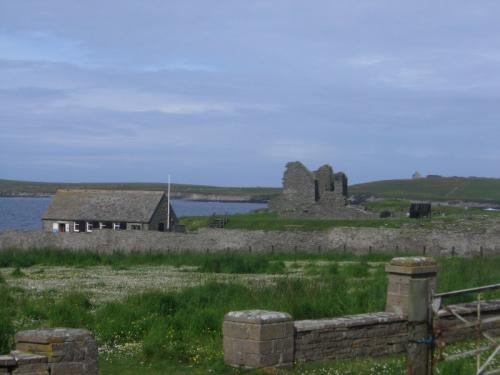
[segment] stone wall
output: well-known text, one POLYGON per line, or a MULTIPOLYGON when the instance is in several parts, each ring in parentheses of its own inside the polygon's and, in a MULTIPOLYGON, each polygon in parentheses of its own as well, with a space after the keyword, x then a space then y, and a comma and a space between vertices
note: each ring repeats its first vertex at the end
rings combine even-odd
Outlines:
POLYGON ((295 321, 295 361, 318 361, 365 356, 378 356, 404 353, 408 341, 407 332, 407 322, 405 318, 393 313, 382 312, 378 313, 354 315, 331 319, 295 321))
POLYGON ((135 252, 162 251, 260 251, 264 252, 281 251, 307 251, 314 252, 337 251, 351 251, 360 253, 379 251, 402 254, 407 253, 440 256, 500 255, 500 236, 495 233, 475 233, 442 231, 421 229, 342 228, 335 228, 328 231, 320 232, 290 231, 258 231, 205 229, 192 233, 175 233, 101 230, 90 233, 54 233, 38 231, 12 231, 0 232, 0 249, 41 249, 46 248, 80 250, 135 252))
MULTIPOLYGON (((403 315, 387 312, 353 315, 327 319, 294 321, 293 348, 293 361, 308 362, 363 357, 363 356, 376 357, 406 353, 408 344, 408 321, 403 315)), ((278 362, 272 362, 273 357, 276 361, 285 356, 287 364, 292 361, 286 354, 290 349, 290 345, 258 345, 254 343, 255 339, 249 340, 248 334, 238 339, 238 350, 236 355, 232 339, 227 340, 228 335, 233 334, 227 327, 224 332, 225 352, 232 351, 224 357, 227 363, 234 366, 259 367, 275 366, 278 362), (259 362, 254 358, 264 358, 267 360, 259 362), (273 356, 265 356, 273 350, 273 356), (279 352, 278 348, 283 348, 284 353, 279 352)), ((443 344, 450 344, 471 339, 476 337, 475 327, 465 327, 464 323, 449 313, 441 312, 437 339, 443 344)), ((500 300, 493 300, 482 303, 482 318, 486 320, 500 314, 500 300)), ((459 304, 452 307, 460 310, 463 317, 474 322, 476 311, 476 304, 459 304)), ((264 316, 290 316, 285 313, 254 310, 229 313, 226 317, 251 313, 254 320, 259 320, 256 312, 264 316)), ((495 336, 500 335, 500 321, 493 321, 483 325, 483 331, 495 336)), ((238 324, 239 332, 251 332, 249 327, 242 319, 238 324)), ((267 329, 264 324, 262 330, 267 329)))
POLYGON ((0 374, 25 375, 98 375, 98 351, 96 343, 90 332, 86 330, 79 329, 53 328, 46 329, 23 331, 17 333, 15 337, 16 343, 16 349, 9 354, 0 356, 0 374))

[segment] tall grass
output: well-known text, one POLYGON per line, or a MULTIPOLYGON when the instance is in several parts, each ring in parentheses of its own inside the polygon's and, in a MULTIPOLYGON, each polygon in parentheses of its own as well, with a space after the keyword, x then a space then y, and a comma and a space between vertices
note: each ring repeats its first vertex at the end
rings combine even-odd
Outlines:
POLYGON ((171 253, 167 252, 123 253, 118 252, 105 254, 89 251, 80 251, 43 249, 26 251, 16 250, 6 250, 0 251, 0 268, 5 267, 23 268, 36 265, 51 266, 67 266, 82 267, 101 266, 130 267, 142 265, 198 266, 202 272, 249 273, 280 273, 283 267, 279 262, 300 260, 359 261, 386 261, 392 258, 392 254, 373 252, 369 254, 354 254, 350 252, 333 252, 314 253, 301 251, 291 252, 283 252, 277 251, 273 253, 255 252, 223 252, 211 253, 187 252, 171 253))
POLYGON ((0 275, 0 296, 1 300, 0 307, 0 354, 7 352, 11 347, 13 343, 14 326, 13 321, 13 315, 12 306, 14 301, 10 292, 9 288, 5 284, 2 277, 0 275))
MULTIPOLYGON (((104 303, 93 307, 88 296, 81 293, 70 293, 58 298, 48 292, 39 299, 22 294, 11 304, 16 309, 7 316, 12 324, 14 315, 17 321, 30 322, 28 326, 55 326, 84 327, 94 331, 101 347, 114 347, 136 342, 142 343, 138 354, 143 360, 150 361, 158 359, 193 365, 211 365, 221 364, 222 342, 221 329, 223 317, 227 311, 257 308, 290 312, 296 319, 315 318, 381 310, 384 306, 386 279, 377 274, 370 283, 352 283, 342 274, 329 276, 325 274, 319 279, 280 278, 273 284, 265 283, 249 286, 239 284, 210 282, 204 285, 190 288, 177 292, 167 292, 159 290, 150 290, 143 293, 130 295, 123 300, 104 303)), ((1 333, 6 340, 3 346, 9 346, 11 330, 1 333)))

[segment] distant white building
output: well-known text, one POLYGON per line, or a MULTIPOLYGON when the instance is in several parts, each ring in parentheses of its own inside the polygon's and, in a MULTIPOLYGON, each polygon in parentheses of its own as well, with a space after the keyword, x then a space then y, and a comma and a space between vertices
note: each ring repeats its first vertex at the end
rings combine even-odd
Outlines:
POLYGON ((421 172, 415 171, 413 175, 412 174, 412 179, 420 179, 424 177, 419 173, 421 172))

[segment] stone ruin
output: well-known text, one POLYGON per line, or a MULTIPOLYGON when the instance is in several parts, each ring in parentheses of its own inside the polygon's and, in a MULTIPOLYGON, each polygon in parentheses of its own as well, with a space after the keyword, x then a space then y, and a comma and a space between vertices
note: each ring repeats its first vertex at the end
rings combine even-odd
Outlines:
POLYGON ((283 217, 302 218, 339 218, 348 219, 367 218, 371 217, 371 214, 359 208, 348 205, 348 182, 346 174, 342 172, 335 173, 330 165, 324 165, 314 172, 309 171, 301 162, 296 161, 288 163, 283 178, 283 191, 280 195, 269 202, 269 211, 274 212, 283 217))

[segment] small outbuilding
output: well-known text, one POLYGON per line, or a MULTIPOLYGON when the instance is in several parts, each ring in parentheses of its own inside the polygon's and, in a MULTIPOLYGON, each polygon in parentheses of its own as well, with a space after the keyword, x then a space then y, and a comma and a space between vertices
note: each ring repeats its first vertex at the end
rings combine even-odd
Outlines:
POLYGON ((47 210, 42 217, 43 230, 53 232, 92 232, 98 230, 138 230, 171 231, 175 229, 178 222, 175 212, 169 203, 165 192, 159 191, 132 191, 110 190, 58 190, 47 210))
POLYGON ((430 218, 432 215, 432 208, 431 203, 411 203, 409 211, 409 217, 412 218, 430 218))

